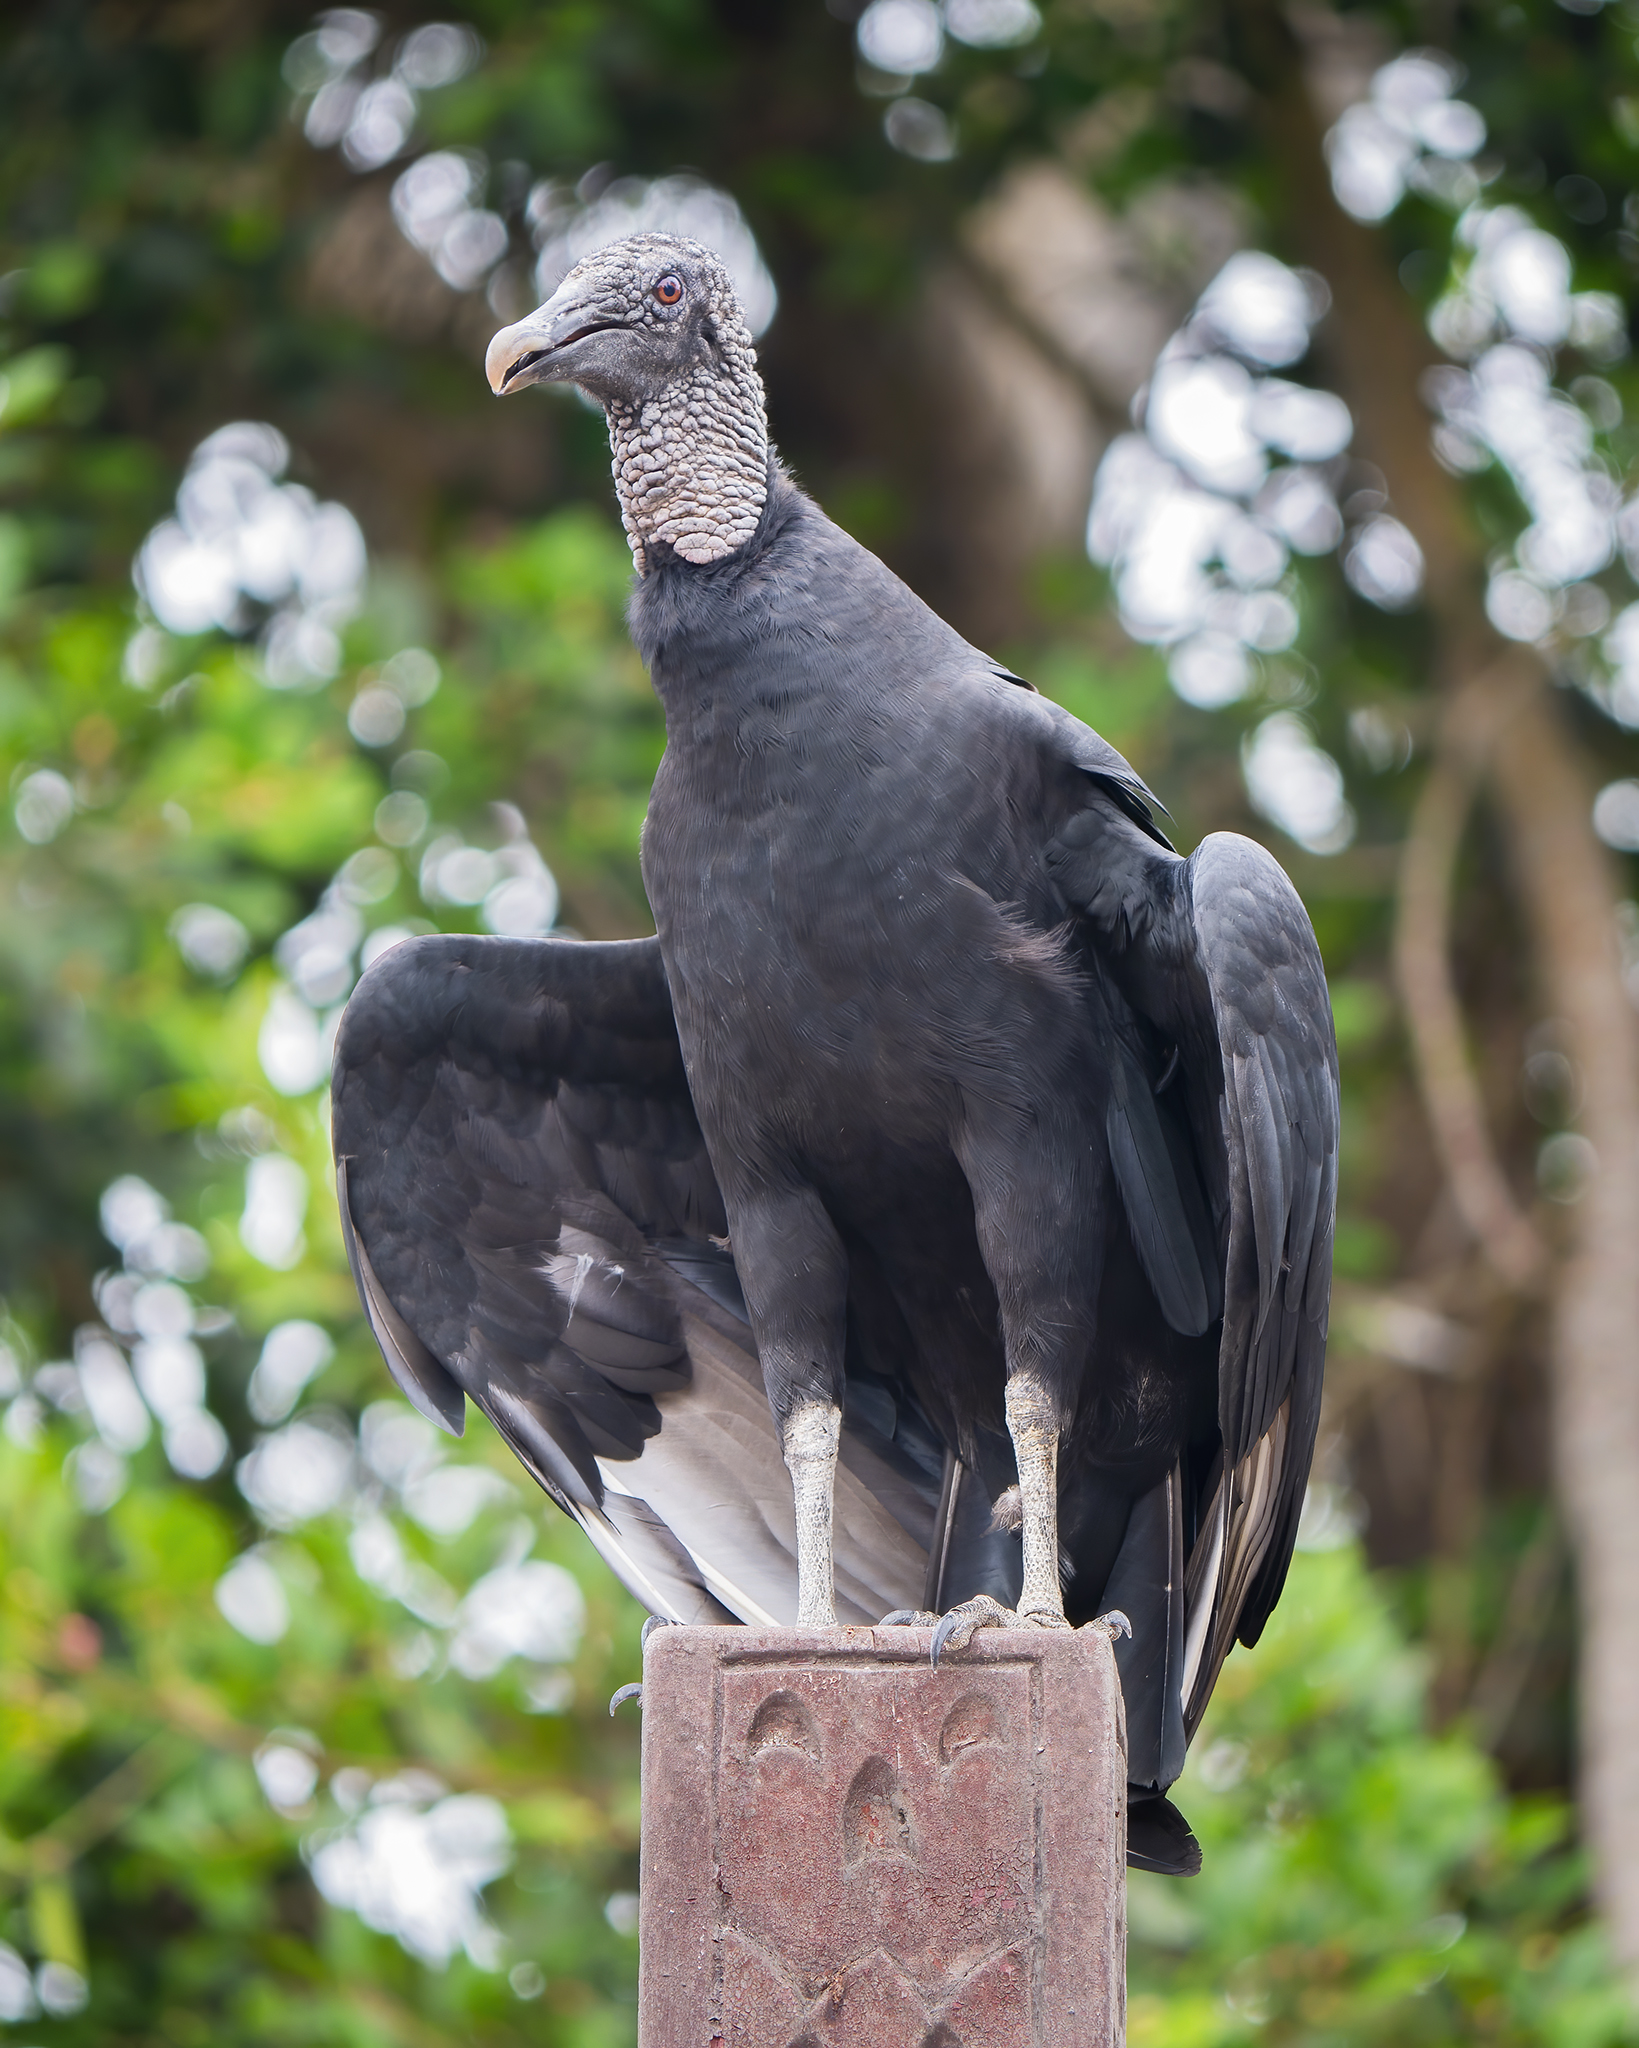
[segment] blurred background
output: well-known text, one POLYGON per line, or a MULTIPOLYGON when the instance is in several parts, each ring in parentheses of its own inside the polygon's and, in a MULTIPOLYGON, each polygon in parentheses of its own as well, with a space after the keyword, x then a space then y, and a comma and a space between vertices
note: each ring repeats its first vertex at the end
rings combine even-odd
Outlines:
POLYGON ((616 2048, 635 2039, 638 1716, 604 1704, 638 1669, 638 1612, 477 1419, 455 1445, 392 1396, 341 1258, 325 1127, 329 1044, 355 976, 399 936, 437 928, 612 937, 648 931, 636 842, 663 729, 620 616, 630 567, 613 511, 602 417, 564 391, 493 403, 481 351, 592 246, 643 225, 683 228, 723 251, 756 327, 781 451, 828 510, 960 627, 1122 747, 1171 807, 1181 845, 1226 826, 1270 844, 1303 889, 1327 958, 1343 1062, 1346 1141, 1326 1419, 1299 1558, 1265 1642, 1233 1656, 1179 1794, 1207 1849, 1203 1878, 1131 1885, 1133 2043, 1620 2043, 1639 2027, 1639 738, 1639 382, 1629 350, 1639 272, 1639 4, 1628 0, 1431 0, 1343 8, 1253 0, 480 0, 448 16, 241 0, 18 0, 0 25, 0 1879, 0 2036, 28 2043, 616 2048))

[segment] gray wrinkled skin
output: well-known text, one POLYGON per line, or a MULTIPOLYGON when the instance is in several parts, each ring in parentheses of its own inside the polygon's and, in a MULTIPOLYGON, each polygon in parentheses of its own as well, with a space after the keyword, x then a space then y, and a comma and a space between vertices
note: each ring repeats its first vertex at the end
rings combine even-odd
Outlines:
POLYGON ((755 351, 722 264, 700 245, 641 235, 587 258, 568 279, 590 284, 600 269, 617 273, 610 283, 635 305, 647 298, 646 319, 666 317, 649 290, 655 265, 680 246, 690 254, 708 298, 707 316, 717 345, 717 358, 694 361, 684 376, 639 405, 610 402, 607 411, 614 479, 624 526, 639 574, 647 571, 647 549, 663 540, 684 560, 699 565, 719 560, 748 541, 756 529, 767 491, 768 431, 755 351))

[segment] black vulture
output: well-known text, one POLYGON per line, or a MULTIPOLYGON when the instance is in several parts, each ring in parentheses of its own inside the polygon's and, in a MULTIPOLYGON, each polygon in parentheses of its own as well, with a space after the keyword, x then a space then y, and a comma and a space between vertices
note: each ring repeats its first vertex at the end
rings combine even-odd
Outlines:
POLYGON ((755 354, 722 262, 695 242, 645 233, 589 255, 539 311, 494 337, 487 364, 496 391, 571 381, 607 409, 619 502, 637 568, 629 622, 664 708, 667 737, 641 847, 657 938, 615 944, 435 935, 395 945, 359 981, 336 1044, 334 1129, 341 1212, 359 1289, 392 1372, 417 1407, 458 1434, 469 1395, 652 1613, 674 1621, 829 1624, 942 1612, 935 1654, 993 1621, 1065 1629, 1120 1609, 1132 1630, 1117 1646, 1129 1729, 1131 1860, 1159 1869, 1196 1868, 1199 1849, 1165 1794, 1233 1641, 1255 1643, 1287 1574, 1317 1427, 1329 1295, 1338 1137, 1336 1051, 1319 949, 1299 897, 1267 851, 1231 833, 1176 855, 1141 778, 1109 744, 963 639, 797 488, 770 448, 755 354))

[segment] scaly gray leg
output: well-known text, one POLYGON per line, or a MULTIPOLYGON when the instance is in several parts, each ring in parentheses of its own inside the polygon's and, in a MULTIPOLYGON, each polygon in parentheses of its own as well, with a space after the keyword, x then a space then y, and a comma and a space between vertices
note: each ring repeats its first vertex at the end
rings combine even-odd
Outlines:
POLYGON ((800 1403, 786 1420, 782 1432, 782 1453, 792 1479, 795 1504, 799 1588, 798 1627, 836 1627, 832 1530, 834 1484, 840 1436, 841 1410, 834 1403, 812 1400, 800 1403))
POLYGON ((1059 1426, 1053 1403, 1043 1383, 1031 1373, 1020 1370, 1009 1377, 1005 1397, 1006 1417, 1018 1467, 1024 1568, 1018 1611, 1021 1619, 1044 1627, 1066 1627, 1059 1567, 1057 1529, 1057 1469, 1059 1426))
POLYGON ((1023 1583, 1017 1611, 1009 1610, 988 1595, 980 1595, 948 1611, 935 1630, 931 1653, 935 1666, 946 1647, 965 1648, 978 1628, 990 1626, 1025 1626, 1067 1631, 1059 1573, 1057 1531, 1057 1467, 1059 1424, 1051 1397, 1039 1377, 1025 1368, 1010 1374, 1005 1393, 1006 1416, 1017 1462, 1020 1524, 1023 1542, 1023 1583))

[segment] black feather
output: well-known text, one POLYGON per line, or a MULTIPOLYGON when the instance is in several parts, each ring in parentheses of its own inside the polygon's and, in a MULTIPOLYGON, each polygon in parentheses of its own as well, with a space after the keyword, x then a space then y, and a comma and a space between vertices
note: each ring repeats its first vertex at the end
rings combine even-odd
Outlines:
POLYGON ((1112 1084, 1105 1125, 1112 1161, 1135 1245, 1163 1316, 1172 1329, 1188 1336, 1201 1336, 1212 1319, 1209 1287, 1202 1269, 1190 1215, 1178 1183, 1178 1169, 1144 1072, 1124 1049, 1118 1048, 1112 1062, 1112 1084))

